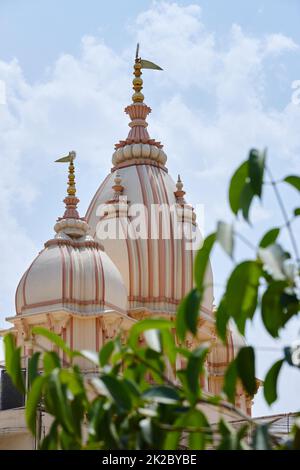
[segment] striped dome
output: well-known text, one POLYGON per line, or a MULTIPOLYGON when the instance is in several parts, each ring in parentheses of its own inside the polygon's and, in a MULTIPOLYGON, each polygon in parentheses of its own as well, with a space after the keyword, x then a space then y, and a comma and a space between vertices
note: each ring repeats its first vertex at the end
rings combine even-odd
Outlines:
MULTIPOLYGON (((145 307, 153 311, 165 312, 175 312, 178 304, 184 296, 193 286, 193 262, 195 254, 195 249, 188 249, 190 233, 196 234, 201 242, 200 232, 195 222, 195 217, 191 206, 182 203, 182 198, 177 196, 176 186, 163 163, 153 160, 150 155, 147 159, 141 143, 139 154, 135 148, 134 158, 124 159, 117 163, 113 155, 113 160, 116 164, 113 169, 100 186, 93 199, 87 212, 86 217, 91 229, 91 235, 103 244, 106 252, 120 271, 128 291, 129 309, 145 307), (129 222, 134 222, 136 204, 140 204, 146 208, 140 219, 147 232, 147 237, 143 238, 138 235, 139 227, 134 226, 133 231, 137 234, 136 238, 127 235, 126 228, 129 222), (116 239, 106 237, 108 224, 115 219, 119 220, 119 232, 116 239), (164 212, 162 216, 151 216, 151 207, 162 204, 174 210, 164 212), (184 210, 185 218, 184 226, 187 234, 187 238, 177 239, 174 235, 175 228, 180 229, 183 225, 182 216, 184 210), (162 231, 165 227, 170 228, 170 236, 165 238, 162 231), (152 231, 155 222, 157 229, 154 237, 152 231), (115 186, 116 172, 119 185, 115 186)), ((202 310, 211 315, 213 299, 211 267, 207 273, 207 288, 202 310)), ((128 156, 134 152, 127 151, 128 156)))
POLYGON ((114 310, 125 313, 127 308, 126 290, 119 271, 103 250, 99 244, 89 239, 76 241, 69 238, 62 239, 58 238, 48 241, 45 246, 22 277, 16 292, 16 314, 39 313, 57 311, 67 311, 85 315, 100 314, 108 310, 114 310))

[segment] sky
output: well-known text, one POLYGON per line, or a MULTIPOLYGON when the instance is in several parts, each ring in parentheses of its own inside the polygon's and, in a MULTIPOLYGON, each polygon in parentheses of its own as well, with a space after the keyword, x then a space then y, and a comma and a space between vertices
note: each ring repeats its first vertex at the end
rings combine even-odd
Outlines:
MULTIPOLYGON (((14 294, 18 281, 46 240, 52 237, 55 219, 63 213, 62 199, 65 191, 65 173, 53 161, 73 148, 77 151, 77 184, 82 216, 97 188, 110 169, 114 144, 128 134, 128 121, 122 110, 130 103, 132 66, 137 40, 141 43, 141 56, 159 64, 165 71, 143 73, 145 101, 153 110, 148 119, 150 135, 163 143, 167 154, 169 172, 175 178, 180 172, 188 201, 197 207, 201 203, 205 211, 202 227, 205 236, 214 229, 218 219, 233 221, 227 202, 228 181, 233 171, 246 156, 250 147, 268 148, 268 161, 276 179, 300 171, 300 95, 297 82, 300 78, 300 2, 296 0, 254 0, 241 2, 237 0, 165 1, 132 0, 128 1, 66 0, 0 0, 0 327, 9 326, 4 319, 14 314, 14 294)), ((247 331, 247 342, 257 347, 257 377, 263 378, 269 366, 281 356, 281 347, 299 337, 300 323, 297 319, 284 331, 279 341, 274 342, 264 332, 258 317, 247 331)), ((280 379, 278 400, 270 409, 264 402, 261 391, 255 398, 254 415, 285 413, 299 409, 300 372, 285 366, 280 379)), ((282 219, 271 189, 266 187, 262 205, 256 202, 251 213, 252 227, 236 221, 239 232, 256 242, 269 227, 282 225, 282 219)), ((216 303, 232 266, 230 260, 217 248, 212 255, 216 303)), ((287 210, 291 212, 299 196, 293 189, 281 187, 287 210)), ((240 260, 254 255, 244 245, 238 244, 235 257, 240 260)), ((280 240, 289 247, 288 237, 283 230, 280 240)), ((299 224, 293 227, 299 234, 299 224)))

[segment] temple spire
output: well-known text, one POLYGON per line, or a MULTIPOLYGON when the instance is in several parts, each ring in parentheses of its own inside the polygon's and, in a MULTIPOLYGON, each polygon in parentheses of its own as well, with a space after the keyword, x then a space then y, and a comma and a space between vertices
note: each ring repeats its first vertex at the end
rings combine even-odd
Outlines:
POLYGON ((140 92, 143 88, 143 81, 141 77, 142 73, 142 67, 140 62, 141 60, 139 57, 139 44, 138 42, 136 50, 136 54, 133 74, 135 78, 133 80, 133 87, 134 93, 132 96, 132 101, 135 103, 140 103, 144 101, 144 95, 140 92))
POLYGON ((154 63, 139 57, 139 43, 137 43, 136 53, 133 74, 135 78, 133 80, 133 86, 134 94, 132 95, 132 99, 134 103, 143 103, 144 99, 144 95, 141 91, 143 88, 143 81, 141 77, 142 73, 142 68, 145 68, 155 70, 161 70, 163 69, 154 63))
POLYGON ((147 128, 148 124, 146 121, 147 115, 151 112, 151 108, 144 103, 144 96, 141 91, 143 88, 143 81, 141 77, 142 73, 142 69, 162 70, 163 69, 154 63, 139 57, 139 44, 137 44, 136 54, 133 69, 133 73, 134 77, 132 83, 134 92, 132 96, 132 103, 125 108, 125 112, 130 116, 131 120, 129 124, 130 130, 126 140, 121 140, 115 145, 115 149, 117 150, 126 146, 127 145, 139 143, 146 144, 157 147, 159 150, 163 147, 161 143, 151 139, 146 128, 147 128))
POLYGON ((76 196, 75 172, 74 161, 76 157, 76 151, 70 151, 68 155, 57 160, 55 162, 65 163, 69 162, 68 173, 68 178, 67 195, 64 200, 65 205, 66 209, 63 218, 74 218, 78 219, 79 215, 77 209, 77 204, 79 203, 79 199, 76 196))

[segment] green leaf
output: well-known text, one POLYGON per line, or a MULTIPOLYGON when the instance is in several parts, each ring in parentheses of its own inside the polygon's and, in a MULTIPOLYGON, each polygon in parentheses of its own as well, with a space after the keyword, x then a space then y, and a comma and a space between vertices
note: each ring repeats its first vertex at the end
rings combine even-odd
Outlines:
POLYGON ((209 348, 208 346, 201 346, 192 351, 190 356, 188 360, 186 372, 187 380, 187 384, 191 393, 193 397, 193 404, 196 402, 199 395, 200 388, 199 384, 200 376, 203 372, 203 367, 209 348))
POLYGON ((237 372, 240 379, 246 391, 250 396, 254 396, 256 392, 257 388, 255 373, 255 357, 254 350, 251 346, 247 346, 240 349, 236 358, 236 362, 237 372))
POLYGON ((223 389, 224 393, 227 395, 228 399, 231 403, 235 403, 236 382, 237 383, 238 374, 235 360, 233 360, 229 365, 226 370, 224 378, 224 382, 223 389))
POLYGON ((46 406, 46 410, 56 417, 63 429, 67 432, 71 434, 75 432, 74 423, 69 401, 68 401, 66 388, 64 384, 62 383, 60 375, 60 369, 56 368, 49 374, 48 379, 45 385, 45 394, 44 392, 46 406))
MULTIPOLYGON (((163 450, 178 450, 180 444, 180 440, 182 432, 182 431, 177 430, 175 431, 168 431, 166 435, 165 441, 163 446, 163 450)), ((183 427, 185 423, 186 416, 187 415, 183 414, 176 419, 173 425, 174 428, 181 428, 183 427)))
POLYGON ((285 359, 288 364, 295 367, 300 368, 300 342, 298 341, 294 341, 296 342, 293 342, 292 346, 284 348, 285 359))
POLYGON ((43 357, 43 361, 44 369, 45 373, 50 373, 53 369, 58 368, 62 367, 61 366, 59 358, 56 352, 50 351, 48 351, 44 353, 43 357))
POLYGON ((177 348, 175 342, 175 337, 174 333, 166 329, 165 329, 161 331, 162 342, 163 344, 163 351, 166 356, 167 356, 172 366, 173 365, 174 366, 176 362, 177 350, 177 348))
POLYGON ((66 384, 71 392, 74 396, 79 395, 85 395, 85 391, 83 383, 81 379, 80 374, 71 369, 70 370, 66 369, 61 369, 60 372, 60 379, 62 383, 62 384, 66 384))
POLYGON ((78 352, 74 352, 74 356, 78 356, 82 357, 87 360, 94 364, 94 365, 99 366, 99 356, 96 352, 88 350, 82 350, 78 352))
POLYGON ((152 329, 144 331, 144 335, 147 345, 152 349, 157 352, 162 352, 162 339, 160 330, 155 329, 152 329))
POLYGON ((297 296, 294 294, 286 292, 287 285, 286 281, 273 281, 268 287, 264 293, 262 299, 261 309, 262 313, 262 319, 265 327, 272 337, 279 337, 279 330, 284 327, 290 318, 298 313, 300 305, 297 296))
POLYGON ((245 326, 247 319, 252 319, 256 309, 257 303, 259 282, 261 274, 261 267, 256 261, 245 261, 238 265, 237 265, 231 274, 227 284, 225 298, 225 306, 227 310, 233 318, 241 334, 244 334, 245 330, 245 326))
POLYGON ((50 428, 49 432, 45 438, 42 441, 40 448, 42 450, 58 450, 58 422, 55 420, 52 424, 50 428))
POLYGON ((153 429, 152 422, 150 418, 143 418, 139 423, 139 428, 140 426, 142 436, 145 441, 149 446, 153 446, 153 429))
POLYGON ((205 289, 204 281, 205 279, 205 275, 209 259, 210 254, 216 239, 216 234, 212 233, 207 237, 205 239, 202 246, 197 253, 195 258, 194 265, 194 278, 196 286, 202 293, 205 289))
POLYGON ((284 262, 287 258, 286 252, 282 248, 279 244, 276 243, 271 245, 266 248, 259 248, 258 253, 259 258, 262 262, 267 272, 272 275, 275 280, 281 280, 285 278, 285 275, 283 270, 284 262))
POLYGON ((35 435, 36 429, 36 416, 37 408, 40 402, 42 395, 44 385, 46 380, 46 376, 40 376, 35 379, 29 392, 27 398, 25 414, 26 420, 27 425, 31 431, 33 435, 35 435))
POLYGON ((255 149, 251 149, 249 156, 248 163, 250 182, 251 187, 254 194, 261 198, 264 172, 266 155, 266 151, 262 152, 255 149))
POLYGON ((253 448, 256 450, 269 450, 271 449, 269 433, 268 432, 268 425, 264 424, 260 425, 257 425, 255 431, 253 441, 253 448))
POLYGON ((230 182, 229 193, 229 201, 231 209, 235 215, 237 214, 240 208, 241 193, 242 193, 245 184, 248 177, 248 161, 243 162, 232 177, 230 182))
POLYGON ((254 195, 254 193, 252 187, 250 183, 245 183, 245 184, 241 193, 240 198, 240 207, 244 218, 248 223, 249 219, 249 212, 250 208, 254 195))
POLYGON ((279 374, 282 366, 284 362, 284 359, 281 359, 273 364, 271 368, 269 370, 265 378, 264 383, 264 396, 268 404, 270 405, 277 400, 277 383, 279 374))
POLYGON ((295 188, 299 191, 300 191, 300 177, 296 175, 290 175, 283 179, 285 180, 282 180, 295 188))
POLYGON ((25 387, 21 365, 21 348, 15 346, 15 339, 12 334, 8 334, 4 336, 5 356, 5 364, 6 370, 15 386, 21 393, 25 393, 25 387))
POLYGON ((114 342, 110 340, 102 347, 99 353, 99 358, 101 367, 104 367, 108 362, 114 349, 114 342))
POLYGON ((129 390, 123 381, 119 380, 112 376, 105 375, 100 377, 101 382, 103 383, 108 392, 110 396, 118 407, 122 412, 129 412, 132 406, 132 402, 129 390))
POLYGON ((32 330, 32 334, 38 335, 42 336, 46 338, 51 342, 55 344, 58 348, 65 352, 69 357, 73 357, 73 353, 69 347, 68 347, 60 336, 52 332, 45 328, 41 327, 33 327, 32 330))
POLYGON ((185 425, 195 429, 206 428, 208 429, 208 432, 201 431, 197 432, 190 432, 189 435, 189 441, 188 439, 189 444, 188 449, 191 450, 205 450, 206 442, 211 440, 210 426, 208 421, 206 417, 201 410, 193 409, 187 415, 185 421, 185 425))
POLYGON ((226 253, 232 258, 233 256, 234 240, 233 233, 233 229, 232 225, 222 221, 218 221, 217 228, 217 239, 220 244, 226 253))
POLYGON ((136 347, 140 334, 144 332, 144 331, 156 329, 159 330, 165 329, 169 329, 175 325, 171 321, 161 318, 148 318, 138 322, 134 324, 130 331, 128 341, 130 345, 134 348, 136 347))
POLYGON ((219 432, 221 436, 221 441, 217 448, 219 450, 241 450, 245 448, 245 444, 242 441, 245 435, 247 428, 246 426, 242 426, 242 428, 237 432, 231 424, 227 422, 222 418, 219 422, 219 432))
POLYGON ((184 340, 187 332, 188 331, 192 332, 193 335, 195 335, 197 331, 198 321, 200 310, 201 293, 195 288, 190 291, 187 295, 181 302, 178 308, 176 316, 176 329, 179 339, 184 340))
POLYGON ((261 313, 263 322, 266 329, 271 336, 275 338, 279 336, 279 329, 283 326, 284 318, 283 307, 280 300, 283 292, 286 287, 286 281, 277 281, 270 284, 264 293, 262 297, 261 306, 261 313))
POLYGON ((266 233, 261 240, 259 244, 259 245, 261 248, 265 248, 275 243, 278 237, 280 232, 280 228, 274 228, 266 232, 266 233))
POLYGON ((176 332, 179 339, 183 341, 185 339, 187 331, 187 327, 185 319, 186 313, 187 296, 181 300, 181 301, 177 309, 176 316, 176 332))
POLYGON ((220 303, 217 309, 216 314, 216 326, 219 337, 221 338, 223 342, 225 342, 227 337, 227 325, 229 321, 230 317, 226 307, 226 302, 225 298, 223 298, 220 303))
POLYGON ((40 352, 36 352, 30 357, 28 365, 28 376, 30 387, 37 376, 39 376, 38 371, 38 369, 39 361, 41 353, 40 352))
POLYGON ((177 404, 180 399, 180 398, 177 391, 169 386, 165 386, 164 385, 160 386, 155 386, 151 388, 150 388, 144 392, 143 397, 144 399, 149 400, 160 403, 169 404, 177 404))
POLYGON ((294 215, 295 217, 300 216, 300 206, 299 208, 295 208, 294 211, 294 215))

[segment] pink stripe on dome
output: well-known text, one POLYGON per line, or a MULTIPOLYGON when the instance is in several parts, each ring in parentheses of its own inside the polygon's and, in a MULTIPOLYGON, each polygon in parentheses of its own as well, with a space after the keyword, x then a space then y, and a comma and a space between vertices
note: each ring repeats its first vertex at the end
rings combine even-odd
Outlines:
MULTIPOLYGON (((174 278, 176 274, 174 267, 175 262, 174 255, 174 241, 173 224, 172 215, 170 218, 170 224, 171 252, 171 261, 170 265, 171 285, 171 297, 174 298, 175 294, 175 288, 174 290, 175 280, 174 278)), ((156 167, 155 170, 157 173, 160 179, 163 190, 165 197, 165 201, 168 206, 170 206, 170 202, 168 196, 165 183, 164 180, 163 175, 156 167)))
POLYGON ((67 248, 70 262, 69 275, 69 297, 71 301, 73 298, 73 266, 72 251, 70 247, 68 246, 67 248))
MULTIPOLYGON (((162 225, 161 214, 159 211, 158 216, 158 226, 159 234, 157 242, 158 242, 158 251, 159 257, 158 261, 159 269, 159 296, 162 297, 165 291, 165 263, 166 259, 165 252, 165 240, 162 239, 162 225)), ((146 166, 147 170, 153 197, 154 203, 158 207, 159 203, 160 203, 158 195, 156 188, 155 179, 152 171, 152 167, 146 166)), ((149 220, 150 225, 152 225, 152 220, 149 220)), ((152 243, 154 242, 151 238, 150 241, 152 243)), ((151 219, 151 218, 148 214, 148 218, 151 219)))
POLYGON ((102 298, 101 300, 104 304, 105 300, 105 279, 103 265, 102 259, 99 256, 100 268, 101 274, 102 290, 102 298))
POLYGON ((33 265, 38 258, 44 250, 42 250, 34 259, 29 267, 25 273, 25 275, 24 279, 22 292, 23 294, 23 303, 25 307, 27 306, 26 299, 26 283, 28 275, 33 265))
POLYGON ((98 266, 96 257, 94 251, 92 251, 94 264, 95 282, 95 301, 98 302, 99 298, 99 268, 98 266))
POLYGON ((66 263, 65 256, 63 251, 64 247, 60 246, 59 245, 60 254, 61 252, 62 262, 62 298, 65 299, 66 297, 66 263))
MULTIPOLYGON (((150 241, 151 237, 151 228, 149 222, 149 220, 147 220, 147 227, 148 231, 147 244, 148 266, 149 273, 148 278, 148 293, 149 297, 153 297, 153 262, 152 249, 150 241)), ((145 184, 141 167, 137 166, 136 169, 142 193, 143 203, 145 207, 146 205, 147 210, 149 210, 149 205, 148 200, 145 189, 145 184)))

